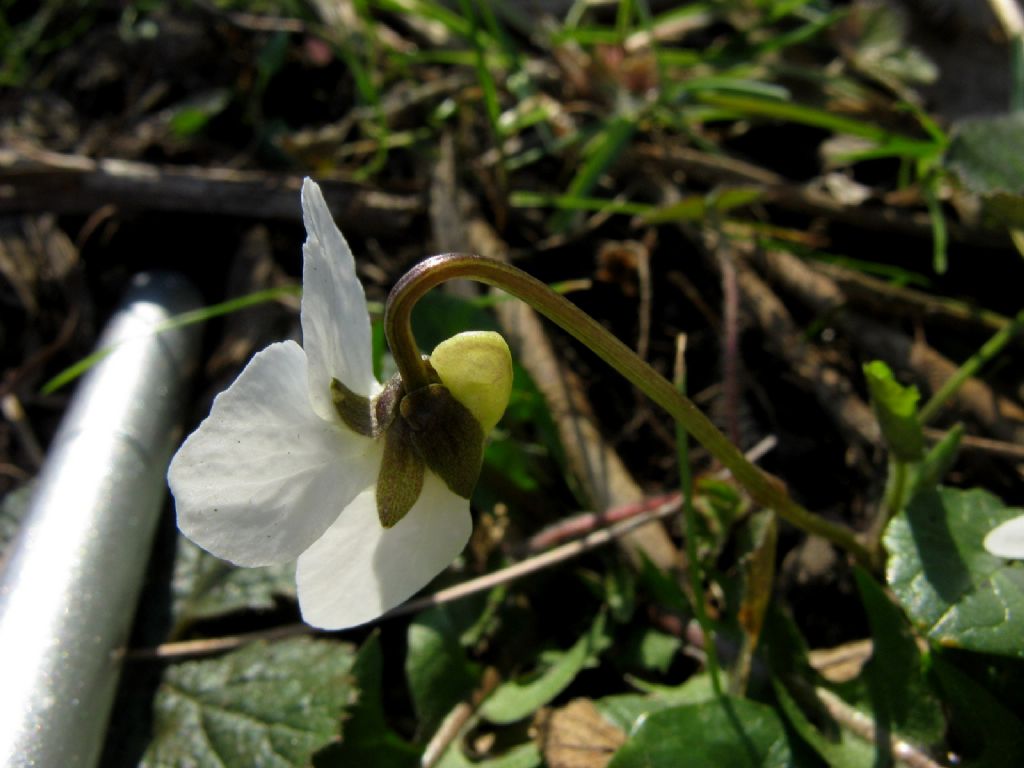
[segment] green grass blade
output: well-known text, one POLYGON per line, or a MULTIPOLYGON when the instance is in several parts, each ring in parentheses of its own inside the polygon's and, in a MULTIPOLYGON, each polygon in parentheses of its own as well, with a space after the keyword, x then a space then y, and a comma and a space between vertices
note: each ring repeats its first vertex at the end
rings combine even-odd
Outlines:
POLYGON ((911 138, 889 131, 874 124, 832 114, 824 110, 797 104, 760 98, 718 93, 701 93, 694 96, 701 103, 731 111, 742 117, 760 117, 801 124, 859 137, 872 141, 898 155, 915 158, 932 158, 942 151, 942 146, 936 142, 911 138))
MULTIPOLYGON (((628 145, 636 127, 634 118, 621 115, 612 119, 590 144, 588 156, 579 170, 568 186, 564 198, 568 199, 583 198, 590 194, 604 173, 611 167, 628 145)), ((573 217, 571 210, 561 210, 549 219, 549 229, 556 233, 564 231, 569 225, 573 217)))
MULTIPOLYGON (((181 327, 202 322, 239 311, 259 304, 277 300, 284 296, 300 296, 301 290, 296 286, 283 287, 259 291, 217 304, 176 315, 159 324, 151 332, 157 334, 181 327)), ((52 394, 81 376, 116 349, 118 345, 105 346, 62 371, 45 383, 41 389, 41 394, 46 395, 52 394)))
POLYGON ((527 191, 512 192, 509 198, 510 206, 518 208, 551 208, 570 213, 586 211, 634 216, 648 215, 654 209, 650 204, 599 198, 564 195, 548 195, 527 191))
POLYGON ((986 364, 995 358, 1019 334, 1024 330, 1024 309, 1015 316, 1010 324, 994 334, 979 350, 960 366, 954 374, 950 376, 919 411, 918 419, 921 424, 927 423, 958 390, 986 364))

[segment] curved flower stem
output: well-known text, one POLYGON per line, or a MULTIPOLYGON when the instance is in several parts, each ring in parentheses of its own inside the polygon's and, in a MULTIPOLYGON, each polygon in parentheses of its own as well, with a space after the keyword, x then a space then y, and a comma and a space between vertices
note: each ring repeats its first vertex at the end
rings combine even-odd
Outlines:
POLYGON ((793 501, 782 481, 750 463, 743 455, 688 398, 591 317, 538 280, 511 265, 474 255, 453 253, 430 257, 415 266, 399 280, 388 297, 384 319, 386 335, 406 390, 412 391, 429 384, 429 376, 411 329, 411 312, 418 300, 432 288, 448 280, 460 278, 469 279, 497 287, 522 300, 572 335, 664 409, 729 470, 737 481, 758 504, 776 511, 781 517, 805 532, 821 536, 843 548, 866 566, 878 565, 870 551, 852 530, 819 517, 793 501))

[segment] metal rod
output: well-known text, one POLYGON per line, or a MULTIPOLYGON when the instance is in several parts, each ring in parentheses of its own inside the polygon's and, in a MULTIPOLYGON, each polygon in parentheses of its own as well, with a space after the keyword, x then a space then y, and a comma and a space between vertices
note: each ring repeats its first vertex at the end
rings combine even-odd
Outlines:
POLYGON ((112 350, 83 379, 52 443, 25 520, 0 570, 0 766, 95 766, 99 756, 118 679, 121 653, 130 630, 156 526, 165 496, 165 471, 176 435, 175 421, 183 401, 184 385, 197 356, 198 325, 154 332, 168 317, 198 306, 197 293, 182 277, 164 272, 138 275, 98 344, 112 350))

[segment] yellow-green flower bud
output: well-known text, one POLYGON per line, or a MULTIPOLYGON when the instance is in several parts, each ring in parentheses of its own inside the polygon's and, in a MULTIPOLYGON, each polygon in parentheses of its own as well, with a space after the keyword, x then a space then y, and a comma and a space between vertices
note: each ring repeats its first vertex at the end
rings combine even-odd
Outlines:
POLYGON ((505 341, 500 334, 490 331, 474 331, 461 333, 442 342, 434 350, 430 357, 430 364, 452 396, 468 410, 480 424, 485 436, 497 423, 504 412, 510 397, 513 376, 511 354, 505 341))

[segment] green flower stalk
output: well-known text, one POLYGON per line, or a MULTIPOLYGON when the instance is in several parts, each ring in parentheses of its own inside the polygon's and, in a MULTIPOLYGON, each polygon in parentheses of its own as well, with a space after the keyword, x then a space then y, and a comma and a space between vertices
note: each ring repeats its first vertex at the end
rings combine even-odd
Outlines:
POLYGON ((409 391, 430 385, 429 370, 418 349, 411 327, 411 312, 418 300, 433 287, 453 278, 469 279, 499 288, 522 300, 571 334, 665 410, 730 471, 737 481, 758 504, 774 510, 784 519, 808 533, 821 536, 843 548, 864 565, 875 565, 871 552, 852 530, 811 513, 791 498, 783 482, 749 462, 743 455, 690 400, 679 392, 662 376, 592 318, 538 280, 510 265, 475 255, 452 253, 428 258, 411 269, 392 289, 385 309, 385 332, 402 380, 409 391))

